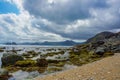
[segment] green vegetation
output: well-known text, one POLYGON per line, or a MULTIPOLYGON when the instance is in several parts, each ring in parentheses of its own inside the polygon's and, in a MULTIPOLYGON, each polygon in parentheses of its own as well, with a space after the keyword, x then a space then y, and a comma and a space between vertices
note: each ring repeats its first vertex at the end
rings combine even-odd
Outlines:
POLYGON ((48 60, 47 59, 48 63, 57 63, 62 62, 66 62, 68 60, 48 60))
POLYGON ((2 58, 3 67, 11 72, 17 71, 20 70, 31 72, 32 71, 40 71, 38 72, 42 73, 46 71, 51 72, 49 73, 63 70, 64 65, 67 64, 81 66, 81 65, 89 63, 103 58, 109 56, 114 55, 110 49, 104 45, 103 44, 105 43, 101 42, 96 42, 98 43, 92 43, 84 44, 76 46, 71 49, 48 49, 44 51, 48 51, 50 53, 45 54, 41 54, 41 52, 35 52, 34 50, 28 51, 22 54, 22 56, 15 54, 17 53, 11 54, 4 54, 2 58), (65 56, 60 57, 62 56, 56 56, 55 59, 50 59, 46 60, 45 58, 49 56, 52 57, 56 55, 60 55, 59 54, 63 55, 65 52, 66 51, 70 51, 68 56, 63 57, 65 56), (38 56, 38 58, 40 54, 42 56, 36 60, 31 60, 31 58, 38 56), (57 52, 58 51, 60 52, 57 52))
POLYGON ((57 49, 52 48, 50 49, 46 49, 46 51, 55 51, 57 49))
POLYGON ((44 61, 46 60, 41 59, 36 61, 34 60, 27 60, 17 61, 14 65, 10 65, 5 67, 4 68, 11 72, 14 72, 20 70, 31 72, 32 71, 40 71, 38 72, 43 73, 47 68, 47 64, 49 64, 44 61))
POLYGON ((34 57, 38 55, 39 53, 34 52, 36 51, 28 51, 27 53, 31 55, 33 56, 31 57, 34 57))
POLYGON ((48 68, 47 70, 49 73, 58 71, 62 71, 62 68, 60 67, 55 67, 51 68, 48 68))
POLYGON ((24 60, 23 57, 15 54, 13 54, 9 55, 7 57, 7 55, 3 57, 2 57, 1 61, 2 59, 2 66, 6 66, 13 65, 18 61, 20 61, 24 60))
POLYGON ((48 65, 50 66, 62 67, 65 65, 65 62, 59 62, 57 63, 52 63, 48 65))
POLYGON ((64 54, 64 51, 59 51, 61 52, 52 52, 48 53, 45 55, 43 56, 49 57, 47 56, 52 56, 60 54, 64 54))
POLYGON ((105 52, 102 56, 95 53, 93 52, 95 51, 88 51, 85 49, 80 49, 82 50, 78 50, 78 52, 71 51, 70 54, 69 58, 71 63, 75 65, 82 66, 80 65, 86 64, 90 62, 92 62, 100 59, 104 57, 114 55, 113 53, 109 52, 105 52))
POLYGON ((106 57, 107 56, 111 56, 115 54, 111 52, 107 52, 102 56, 106 57))
POLYGON ((46 72, 44 71, 48 68, 46 67, 40 67, 36 66, 30 67, 32 66, 26 67, 22 67, 16 66, 18 67, 14 66, 8 66, 4 68, 6 69, 10 72, 15 72, 19 70, 30 72, 34 71, 38 71, 40 73, 46 72))
POLYGON ((11 65, 4 67, 5 69, 12 73, 13 72, 15 72, 19 70, 23 70, 22 69, 21 67, 15 67, 14 65, 11 65))
POLYGON ((37 59, 37 64, 36 62, 37 66, 42 67, 47 67, 48 65, 48 61, 45 59, 37 59))
POLYGON ((22 61, 17 61, 15 64, 15 66, 24 67, 29 67, 32 66, 30 67, 36 66, 36 62, 33 60, 24 60, 22 61))
POLYGON ((37 56, 42 53, 40 52, 38 52, 38 53, 34 51, 28 51, 27 53, 23 53, 22 56, 26 58, 32 58, 37 56))
POLYGON ((30 72, 34 71, 38 71, 40 73, 44 73, 47 68, 48 67, 39 67, 35 66, 37 67, 26 67, 20 68, 24 71, 30 72))
POLYGON ((70 61, 70 62, 74 64, 74 65, 78 65, 79 66, 83 64, 86 64, 89 56, 90 54, 85 50, 80 50, 82 51, 75 52, 71 51, 73 52, 70 52, 70 57, 69 55, 70 61))

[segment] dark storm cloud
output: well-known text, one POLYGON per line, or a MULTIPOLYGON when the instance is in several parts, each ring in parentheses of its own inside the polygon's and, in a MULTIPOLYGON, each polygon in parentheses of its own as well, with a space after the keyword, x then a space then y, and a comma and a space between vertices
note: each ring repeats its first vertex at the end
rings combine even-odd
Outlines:
POLYGON ((96 8, 103 8, 108 7, 108 3, 107 5, 106 0, 98 1, 100 0, 58 0, 60 1, 56 0, 35 0, 37 1, 29 0, 25 0, 24 6, 26 10, 27 10, 33 15, 37 17, 41 17, 49 20, 60 24, 62 23, 66 23, 79 19, 83 19, 90 18, 91 16, 90 12, 89 11, 90 9, 95 7, 96 8))
POLYGON ((38 29, 50 32, 61 35, 63 37, 65 37, 73 39, 86 39, 94 35, 99 32, 109 30, 115 29, 119 29, 120 28, 119 24, 120 26, 119 20, 120 22, 120 13, 119 9, 120 7, 118 3, 120 2, 119 0, 60 0, 62 1, 54 0, 35 0, 37 1, 30 0, 26 0, 24 3, 24 8, 29 11, 30 14, 33 15, 39 20, 38 18, 46 19, 47 22, 48 23, 40 21, 36 23, 41 26, 36 28, 38 28, 38 29), (80 22, 76 22, 80 20, 82 22, 78 23, 80 22), (87 22, 84 21, 88 20, 87 21, 87 22), (49 23, 51 24, 48 24, 49 23))
POLYGON ((0 28, 4 30, 0 32, 0 33, 4 35, 1 37, 7 37, 12 36, 13 38, 18 37, 19 37, 23 39, 34 40, 38 41, 45 40, 51 40, 51 41, 71 39, 74 40, 85 40, 89 38, 102 31, 120 31, 120 0, 9 0, 16 3, 20 9, 20 13, 21 12, 19 15, 11 14, 0 15, 0 28), (11 34, 8 33, 11 32, 11 34))

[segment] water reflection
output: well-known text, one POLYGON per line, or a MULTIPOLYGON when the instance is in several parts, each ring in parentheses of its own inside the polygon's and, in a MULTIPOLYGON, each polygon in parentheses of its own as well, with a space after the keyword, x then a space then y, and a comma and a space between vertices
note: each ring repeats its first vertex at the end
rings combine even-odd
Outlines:
POLYGON ((0 69, 2 65, 1 59, 3 55, 2 51, 1 53, 0 51, 0 69))
POLYGON ((33 80, 33 78, 38 77, 36 76, 40 75, 38 71, 29 72, 25 72, 25 71, 20 70, 12 74, 14 76, 9 79, 10 80, 33 80))
MULTIPOLYGON (((49 74, 51 70, 54 72, 56 72, 60 70, 63 70, 70 69, 71 67, 71 65, 67 65, 63 63, 65 62, 60 62, 56 63, 48 63, 50 64, 46 67, 35 67, 37 66, 33 67, 19 67, 19 69, 13 65, 13 68, 15 68, 11 70, 17 69, 19 71, 17 71, 13 73, 10 74, 14 77, 12 77, 7 80, 34 80, 32 79, 38 76, 43 76, 49 74), (25 70, 22 69, 24 68, 25 70), (56 65, 58 66, 55 66, 56 65)), ((11 46, 7 46, 7 47, 4 52, 4 53, 7 53, 7 51, 11 51, 13 48, 14 47, 14 50, 18 52, 16 53, 22 56, 23 53, 27 53, 29 51, 41 52, 41 53, 34 57, 28 59, 34 60, 38 60, 36 59, 41 58, 40 56, 41 54, 44 55, 48 53, 54 52, 58 52, 63 51, 66 53, 62 54, 54 54, 53 56, 49 56, 45 58, 48 60, 52 60, 54 61, 58 60, 59 61, 66 60, 70 57, 68 57, 69 55, 69 51, 66 50, 70 48, 71 47, 62 47, 64 46, 60 47, 54 47, 56 46, 52 47, 40 47, 36 46, 38 47, 34 46, 36 47, 20 46, 17 45, 17 46, 12 46, 12 49, 11 46)), ((2 55, 3 57, 3 52, 1 53, 0 54, 0 66, 2 65, 1 61, 2 55)), ((72 66, 73 69, 74 66, 72 66)))

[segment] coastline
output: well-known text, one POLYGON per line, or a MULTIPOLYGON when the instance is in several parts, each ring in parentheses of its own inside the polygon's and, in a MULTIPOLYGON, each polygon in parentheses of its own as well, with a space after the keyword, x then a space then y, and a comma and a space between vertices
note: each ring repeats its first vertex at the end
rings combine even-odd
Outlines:
POLYGON ((115 55, 113 56, 107 57, 100 60, 96 61, 92 63, 87 64, 74 69, 68 70, 54 74, 45 76, 46 77, 38 77, 34 80, 120 80, 120 67, 119 69, 120 65, 120 59, 119 61, 120 57, 120 53, 115 53, 115 55))

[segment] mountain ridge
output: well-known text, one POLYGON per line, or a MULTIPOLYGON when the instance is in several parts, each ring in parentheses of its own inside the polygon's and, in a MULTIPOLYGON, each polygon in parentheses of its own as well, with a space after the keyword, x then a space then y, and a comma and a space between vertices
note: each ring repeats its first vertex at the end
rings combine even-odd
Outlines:
POLYGON ((99 41, 103 41, 107 42, 112 41, 114 42, 114 40, 118 42, 120 39, 120 32, 115 33, 111 32, 102 32, 100 33, 99 33, 94 36, 86 41, 86 43, 91 43, 99 41))
POLYGON ((53 42, 46 41, 42 42, 27 42, 19 43, 13 42, 9 43, 11 42, 4 43, 2 44, 9 45, 48 45, 61 46, 65 46, 63 45, 67 46, 71 46, 81 44, 83 43, 73 41, 71 40, 64 40, 66 41, 53 42))
POLYGON ((109 32, 103 32, 96 34, 96 35, 89 39, 83 44, 82 45, 78 45, 76 46, 78 50, 85 49, 89 51, 93 51, 97 53, 98 52, 102 52, 100 53, 105 52, 111 52, 115 53, 120 52, 120 32, 115 33, 109 32))

